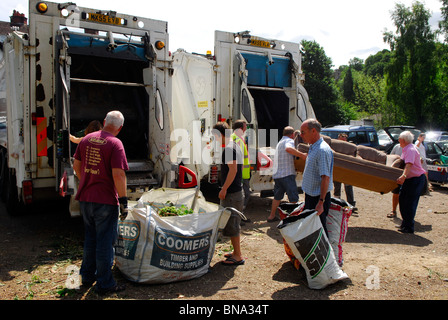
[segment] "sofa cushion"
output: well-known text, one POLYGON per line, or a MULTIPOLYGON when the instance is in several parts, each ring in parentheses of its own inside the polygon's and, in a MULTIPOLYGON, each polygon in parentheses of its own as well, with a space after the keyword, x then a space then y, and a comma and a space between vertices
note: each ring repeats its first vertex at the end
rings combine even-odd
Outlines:
POLYGON ((361 157, 362 159, 371 161, 382 164, 386 164, 387 155, 385 152, 377 150, 377 149, 365 146, 359 145, 357 147, 357 156, 361 157))
POLYGON ((405 165, 405 162, 400 158, 396 159, 392 164, 391 167, 397 168, 404 169, 405 165))
POLYGON ((346 154, 344 155, 356 156, 357 150, 357 145, 350 142, 348 142, 341 140, 336 139, 332 139, 331 144, 331 148, 335 151, 339 153, 346 154))

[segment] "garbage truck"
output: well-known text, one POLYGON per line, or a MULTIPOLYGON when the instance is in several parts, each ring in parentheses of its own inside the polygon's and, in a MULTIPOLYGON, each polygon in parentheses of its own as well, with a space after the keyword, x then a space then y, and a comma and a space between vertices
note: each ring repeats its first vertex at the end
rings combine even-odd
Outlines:
MULTIPOLYGON (((305 77, 301 67, 302 51, 299 43, 264 38, 252 35, 247 31, 234 33, 230 32, 215 31, 214 55, 209 52, 205 54, 190 53, 180 48, 173 55, 173 111, 177 116, 173 117, 174 128, 184 128, 190 132, 189 140, 180 148, 171 154, 172 160, 183 164, 195 172, 200 180, 216 184, 219 179, 219 157, 211 142, 212 136, 210 130, 217 121, 227 121, 231 127, 233 122, 239 119, 245 120, 247 124, 246 139, 252 171, 250 184, 253 191, 258 192, 263 196, 272 194, 273 184, 272 174, 274 169, 275 147, 282 135, 283 128, 289 125, 296 129, 308 118, 316 118, 304 85, 305 77)), ((301 186, 301 174, 297 175, 297 186, 301 186)))
MULTIPOLYGON (((62 196, 73 196, 76 191, 72 166, 73 156, 77 145, 69 141, 70 134, 82 137, 84 130, 92 120, 102 121, 110 110, 120 110, 126 119, 119 137, 124 145, 129 164, 127 175, 128 195, 132 200, 154 186, 178 187, 179 166, 173 165, 169 159, 171 122, 171 94, 172 60, 168 49, 169 41, 167 22, 118 13, 113 11, 80 7, 73 3, 54 3, 46 1, 29 0, 29 32, 11 31, 3 42, 3 47, 6 87, 6 141, 0 145, 0 182, 1 194, 10 213, 18 212, 36 201, 62 196)), ((192 172, 185 185, 193 187, 195 177, 192 172)))

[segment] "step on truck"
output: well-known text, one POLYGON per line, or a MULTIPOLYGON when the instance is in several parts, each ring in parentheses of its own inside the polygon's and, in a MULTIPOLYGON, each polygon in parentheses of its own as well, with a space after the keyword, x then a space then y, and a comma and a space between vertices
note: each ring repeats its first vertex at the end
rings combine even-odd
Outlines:
MULTIPOLYGON (((248 125, 246 136, 252 171, 250 184, 253 191, 268 195, 273 191, 272 171, 275 167, 273 162, 276 144, 282 136, 283 128, 289 125, 298 130, 304 120, 316 117, 304 86, 305 76, 302 72, 301 65, 302 53, 299 43, 268 39, 251 35, 248 31, 235 33, 219 31, 215 31, 214 55, 189 53, 179 48, 173 55, 173 111, 179 117, 173 117, 174 128, 187 128, 191 133, 189 143, 191 148, 183 148, 184 153, 179 151, 172 154, 172 161, 180 162, 194 171, 201 180, 216 184, 219 179, 219 159, 211 141, 210 129, 217 121, 226 121, 231 125, 236 119, 244 119, 248 125), (196 141, 201 141, 200 147, 196 141)), ((300 173, 297 178, 298 188, 301 184, 300 173)))
MULTIPOLYGON (((169 159, 171 122, 170 118, 172 61, 168 49, 167 22, 118 13, 113 11, 79 7, 73 3, 54 3, 45 1, 29 0, 29 33, 12 31, 4 41, 3 46, 6 86, 7 124, 7 140, 0 146, 1 194, 10 212, 17 212, 36 201, 59 196, 73 196, 76 191, 72 166, 73 156, 77 145, 69 141, 69 134, 81 136, 89 123, 94 120, 102 122, 108 111, 120 110, 125 118, 124 127, 118 136, 124 144, 130 169, 127 173, 128 195, 132 199, 154 186, 177 186, 178 168, 172 165, 169 159)), ((191 185, 194 176, 185 183, 191 185)))

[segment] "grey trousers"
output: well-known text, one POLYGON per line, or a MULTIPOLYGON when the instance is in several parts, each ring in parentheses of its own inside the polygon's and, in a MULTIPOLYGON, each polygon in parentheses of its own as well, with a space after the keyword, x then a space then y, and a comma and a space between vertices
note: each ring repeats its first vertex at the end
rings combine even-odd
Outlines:
MULTIPOLYGON (((344 187, 347 199, 347 202, 351 205, 355 207, 356 203, 356 202, 354 199, 353 186, 344 184, 344 187)), ((334 182, 334 188, 333 193, 334 197, 340 198, 341 196, 341 183, 339 182, 334 182)))

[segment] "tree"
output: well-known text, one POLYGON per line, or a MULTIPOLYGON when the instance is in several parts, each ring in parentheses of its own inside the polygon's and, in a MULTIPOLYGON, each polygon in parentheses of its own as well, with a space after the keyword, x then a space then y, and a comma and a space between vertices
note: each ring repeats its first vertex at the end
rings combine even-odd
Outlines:
POLYGON ((448 42, 448 0, 439 0, 442 2, 441 13, 442 19, 443 20, 439 21, 439 28, 442 33, 445 33, 445 42, 448 42))
POLYGON ((352 69, 353 68, 349 67, 345 75, 343 82, 343 96, 346 101, 349 102, 353 103, 355 98, 355 96, 353 88, 354 83, 353 80, 352 69))
POLYGON ((387 98, 404 111, 405 119, 408 123, 423 127, 428 121, 427 115, 433 111, 435 107, 434 103, 436 92, 434 85, 434 81, 436 76, 435 58, 435 34, 431 29, 429 24, 430 12, 418 1, 413 3, 412 7, 408 8, 402 4, 396 4, 395 9, 392 14, 393 21, 396 27, 396 33, 388 32, 384 32, 384 41, 389 44, 392 52, 392 56, 391 61, 387 68, 387 98))
POLYGON ((385 70, 390 62, 391 57, 391 53, 389 50, 385 49, 383 50, 378 52, 374 55, 371 55, 366 59, 364 69, 364 73, 369 76, 379 76, 383 77, 385 72, 385 70))
POLYGON ((352 59, 350 59, 349 64, 350 67, 357 71, 362 71, 364 67, 364 61, 361 59, 356 57, 352 59))
POLYGON ((303 70, 306 75, 305 88, 307 91, 310 98, 310 101, 314 109, 316 116, 323 126, 344 123, 346 120, 342 111, 337 102, 338 98, 338 93, 333 79, 332 62, 330 58, 326 56, 325 52, 321 46, 314 41, 303 40, 301 43, 306 53, 304 55, 302 66, 303 70))

